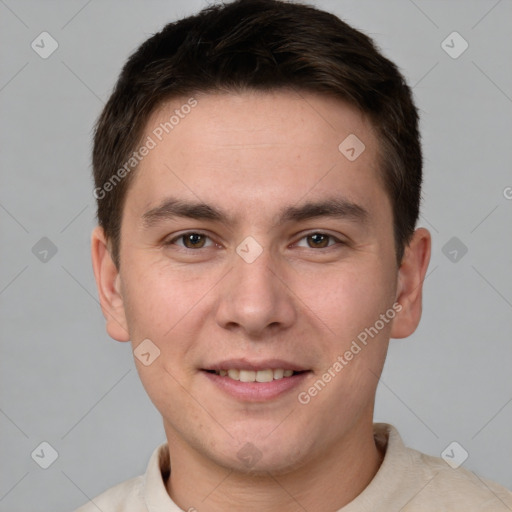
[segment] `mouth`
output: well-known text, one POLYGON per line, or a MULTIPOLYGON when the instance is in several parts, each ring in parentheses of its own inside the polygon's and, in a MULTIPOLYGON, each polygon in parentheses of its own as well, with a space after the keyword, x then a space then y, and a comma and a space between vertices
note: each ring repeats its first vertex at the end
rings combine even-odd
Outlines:
POLYGON ((252 363, 243 359, 222 362, 201 370, 202 374, 219 390, 228 395, 244 402, 261 402, 271 400, 287 393, 301 385, 312 371, 282 360, 269 360, 257 363, 252 363))
POLYGON ((247 383, 254 382, 264 383, 271 382, 275 380, 286 379, 298 374, 304 373, 306 371, 296 371, 288 369, 279 368, 275 369, 254 370, 231 368, 232 369, 208 370, 204 370, 210 373, 233 380, 247 383))

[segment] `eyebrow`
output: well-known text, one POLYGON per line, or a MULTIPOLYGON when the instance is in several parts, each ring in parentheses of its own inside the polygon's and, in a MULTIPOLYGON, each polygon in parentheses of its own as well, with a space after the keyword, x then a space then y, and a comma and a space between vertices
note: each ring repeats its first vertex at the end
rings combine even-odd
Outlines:
MULTIPOLYGON (((289 206, 282 208, 278 215, 276 224, 281 224, 289 222, 299 222, 320 217, 343 218, 365 224, 369 216, 368 211, 361 206, 342 197, 335 197, 323 200, 307 202, 299 206, 289 206)), ((153 227, 164 221, 173 219, 177 217, 199 220, 210 220, 232 226, 237 224, 233 216, 214 206, 199 202, 191 202, 171 197, 165 199, 161 204, 145 212, 142 217, 144 227, 148 229, 153 227)))

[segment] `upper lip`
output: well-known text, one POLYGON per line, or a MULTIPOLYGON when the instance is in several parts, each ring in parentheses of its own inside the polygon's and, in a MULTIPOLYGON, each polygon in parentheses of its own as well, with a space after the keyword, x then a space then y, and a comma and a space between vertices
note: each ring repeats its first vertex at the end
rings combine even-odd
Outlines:
POLYGON ((234 359, 224 360, 207 366, 202 369, 207 370, 226 370, 230 369, 249 370, 256 371, 270 369, 280 369, 297 371, 304 371, 309 370, 298 364, 280 359, 268 359, 256 361, 254 360, 250 361, 246 359, 243 358, 239 359, 234 359))

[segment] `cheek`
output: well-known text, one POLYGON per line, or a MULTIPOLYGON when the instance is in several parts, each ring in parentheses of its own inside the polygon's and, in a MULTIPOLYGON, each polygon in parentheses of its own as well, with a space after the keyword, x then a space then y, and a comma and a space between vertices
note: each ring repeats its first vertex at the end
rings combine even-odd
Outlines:
POLYGON ((392 322, 395 313, 393 309, 394 289, 392 277, 378 263, 364 268, 341 271, 331 275, 331 279, 325 283, 323 289, 328 292, 321 295, 319 286, 316 295, 324 298, 317 302, 319 310, 323 314, 322 318, 334 334, 325 339, 323 350, 327 357, 325 361, 325 371, 329 370, 336 375, 330 393, 325 393, 319 401, 319 406, 323 400, 326 404, 333 400, 341 405, 339 411, 362 410, 373 398, 375 390, 385 359, 392 322), (385 322, 381 316, 385 315, 385 322))
POLYGON ((139 278, 133 282, 128 282, 125 288, 123 297, 127 321, 132 342, 135 346, 143 339, 148 338, 155 341, 161 337, 160 333, 165 329, 165 322, 169 321, 169 311, 171 308, 168 301, 172 299, 166 291, 166 287, 163 281, 154 282, 151 278, 139 274, 139 278), (168 314, 163 314, 166 308, 168 314))
POLYGON ((183 279, 180 273, 162 272, 155 264, 142 271, 142 265, 130 268, 131 279, 125 281, 124 299, 127 321, 134 351, 143 340, 149 339, 158 349, 158 355, 148 366, 136 360, 136 366, 142 383, 147 393, 157 408, 164 414, 169 406, 169 396, 173 397, 172 402, 178 411, 186 409, 188 395, 184 393, 182 386, 188 387, 192 372, 190 363, 193 359, 194 349, 194 342, 200 329, 200 323, 207 315, 202 300, 209 287, 205 281, 183 279))
POLYGON ((145 338, 153 338, 161 343, 168 338, 172 338, 174 333, 192 316, 196 315, 197 307, 211 286, 208 279, 202 279, 191 277, 184 272, 159 267, 158 263, 150 263, 146 266, 140 265, 126 267, 128 275, 123 290, 125 309, 130 332, 134 344, 145 338))
POLYGON ((334 337, 343 342, 348 343, 366 328, 374 325, 380 314, 384 313, 393 305, 394 291, 393 278, 378 264, 357 268, 340 266, 335 269, 328 269, 324 272, 312 275, 302 274, 295 284, 298 296, 302 299, 308 310, 320 320, 330 338, 334 337))

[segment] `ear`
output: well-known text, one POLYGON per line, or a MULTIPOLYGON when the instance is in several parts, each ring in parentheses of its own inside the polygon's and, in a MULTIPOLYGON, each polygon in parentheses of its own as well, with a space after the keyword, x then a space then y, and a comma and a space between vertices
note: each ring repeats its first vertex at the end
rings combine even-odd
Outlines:
POLYGON ((120 274, 110 254, 107 241, 102 227, 98 226, 92 231, 91 242, 91 252, 93 268, 101 306, 106 322, 106 329, 109 335, 114 339, 118 341, 129 341, 129 337, 123 299, 121 292, 120 279, 120 274))
POLYGON ((420 321, 422 310, 422 292, 423 284, 430 259, 431 249, 431 237, 429 231, 423 228, 420 228, 415 231, 409 244, 405 249, 403 258, 399 269, 398 276, 397 295, 396 300, 402 307, 393 322, 391 333, 391 338, 404 338, 412 334, 416 329, 420 321))

